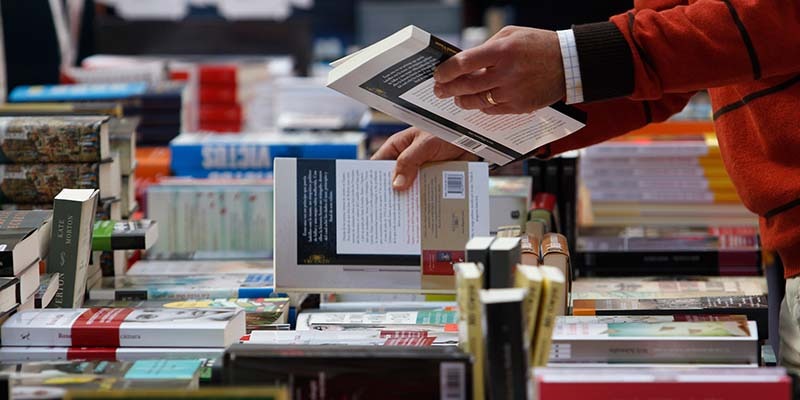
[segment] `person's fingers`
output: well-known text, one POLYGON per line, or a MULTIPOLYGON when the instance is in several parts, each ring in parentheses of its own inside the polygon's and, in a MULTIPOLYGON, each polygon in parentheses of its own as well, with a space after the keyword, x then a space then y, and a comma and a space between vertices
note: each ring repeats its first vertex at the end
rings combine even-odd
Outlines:
POLYGON ((493 66, 500 55, 497 46, 489 44, 484 44, 474 48, 466 50, 456 54, 438 66, 434 73, 434 79, 440 84, 449 82, 463 75, 469 74, 484 68, 493 66))
POLYGON ((397 162, 392 180, 393 189, 403 191, 411 187, 417 175, 420 166, 426 162, 431 161, 434 149, 430 146, 426 146, 427 140, 420 138, 411 143, 397 158, 397 162))
POLYGON ((483 109, 490 108, 494 106, 507 103, 512 99, 513 91, 509 89, 501 87, 496 87, 477 94, 456 97, 455 101, 457 106, 461 108, 470 110, 477 109, 483 109), (496 104, 490 103, 488 95, 491 92, 491 98, 496 104))
POLYGON ((393 135, 375 152, 371 158, 373 160, 395 160, 405 149, 409 147, 417 136, 419 129, 412 127, 410 127, 393 135))
POLYGON ((495 68, 485 68, 475 72, 459 77, 447 83, 437 83, 434 88, 435 94, 441 98, 477 94, 502 85, 509 74, 503 74, 495 68))

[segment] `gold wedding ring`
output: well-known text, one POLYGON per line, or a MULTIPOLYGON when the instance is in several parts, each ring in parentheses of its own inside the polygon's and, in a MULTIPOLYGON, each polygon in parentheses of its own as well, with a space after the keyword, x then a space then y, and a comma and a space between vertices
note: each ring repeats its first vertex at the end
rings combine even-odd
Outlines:
POLYGON ((485 92, 485 100, 493 106, 497 106, 498 104, 493 98, 490 90, 485 92))

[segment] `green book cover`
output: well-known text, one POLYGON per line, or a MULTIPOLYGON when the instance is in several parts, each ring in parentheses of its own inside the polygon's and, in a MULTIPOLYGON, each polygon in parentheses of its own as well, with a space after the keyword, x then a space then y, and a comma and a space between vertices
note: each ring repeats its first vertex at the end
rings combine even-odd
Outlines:
POLYGON ((156 222, 152 220, 122 221, 105 220, 103 221, 96 221, 93 228, 92 249, 96 251, 127 250, 145 250, 152 246, 156 239, 158 233, 156 222))

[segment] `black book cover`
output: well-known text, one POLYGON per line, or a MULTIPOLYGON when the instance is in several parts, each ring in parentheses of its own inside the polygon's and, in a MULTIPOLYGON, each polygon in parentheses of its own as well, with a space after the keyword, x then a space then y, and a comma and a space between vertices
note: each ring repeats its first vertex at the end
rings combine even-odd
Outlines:
POLYGON ((514 272, 516 267, 521 261, 521 243, 520 238, 499 238, 494 241, 490 248, 489 272, 490 276, 489 287, 493 289, 513 287, 514 272))
POLYGON ((488 289, 490 286, 490 248, 491 244, 494 239, 493 237, 476 237, 467 242, 466 248, 466 261, 474 263, 481 264, 484 272, 483 277, 483 289, 488 289))
POLYGON ((560 227, 560 231, 567 239, 569 249, 575 249, 577 234, 577 181, 578 157, 576 152, 575 154, 563 155, 557 159, 560 164, 560 176, 559 180, 560 184, 558 199, 558 209, 561 214, 559 217, 560 227))
POLYGON ((347 346, 297 346, 234 344, 225 353, 220 379, 224 385, 246 386, 261 385, 290 385, 292 398, 299 399, 439 399, 471 399, 471 364, 469 356, 455 347, 347 346))
POLYGON ((590 276, 605 277, 645 275, 652 276, 671 276, 678 275, 701 276, 746 276, 759 275, 761 271, 761 254, 757 251, 744 251, 694 250, 681 251, 677 250, 666 250, 662 251, 580 251, 575 258, 579 260, 581 276, 590 276))
POLYGON ((522 303, 526 290, 520 289, 482 291, 481 298, 484 309, 484 330, 487 361, 486 366, 486 381, 488 385, 487 391, 489 399, 514 399, 523 400, 527 399, 528 350, 524 342, 524 334, 522 303), (510 294, 504 299, 495 299, 494 295, 501 291, 510 294))

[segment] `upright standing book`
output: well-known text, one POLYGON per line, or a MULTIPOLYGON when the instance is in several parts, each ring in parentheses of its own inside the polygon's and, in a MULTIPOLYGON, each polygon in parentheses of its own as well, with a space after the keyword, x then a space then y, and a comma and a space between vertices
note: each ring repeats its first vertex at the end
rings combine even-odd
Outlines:
POLYGON ((48 257, 48 272, 61 274, 62 281, 50 307, 63 308, 79 308, 83 302, 86 290, 87 272, 91 250, 91 240, 92 228, 97 203, 98 191, 93 189, 64 189, 56 197, 54 203, 54 212, 50 251, 48 257))
POLYGON ((565 106, 547 107, 528 114, 516 115, 488 115, 476 110, 465 110, 455 105, 452 98, 440 99, 433 95, 433 72, 437 66, 460 51, 453 46, 415 26, 410 26, 358 52, 332 63, 333 69, 329 74, 327 86, 398 119, 418 127, 479 156, 490 162, 503 165, 520 158, 551 142, 562 138, 583 127, 580 112, 565 106))
POLYGON ((493 289, 485 290, 480 293, 480 301, 483 307, 486 357, 486 377, 490 399, 506 399, 523 400, 528 398, 527 390, 528 384, 528 347, 524 340, 523 307, 527 289, 511 288, 513 289, 493 289))

